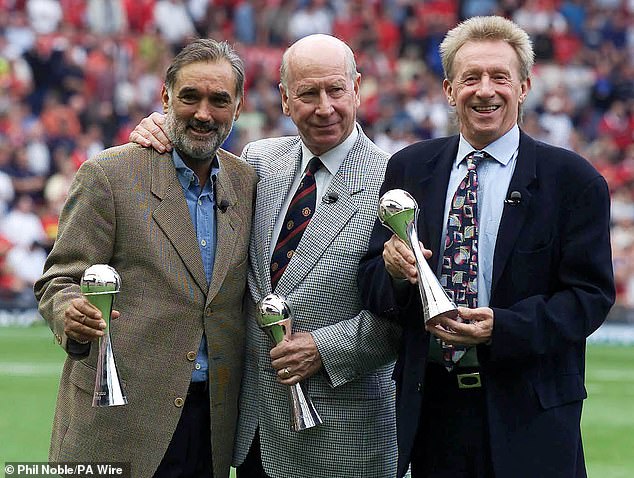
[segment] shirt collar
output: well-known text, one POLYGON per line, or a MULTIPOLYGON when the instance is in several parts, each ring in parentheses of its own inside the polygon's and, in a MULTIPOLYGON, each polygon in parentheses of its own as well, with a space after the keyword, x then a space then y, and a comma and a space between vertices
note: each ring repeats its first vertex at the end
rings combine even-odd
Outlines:
MULTIPOLYGON (((318 157, 329 172, 333 176, 337 173, 341 165, 354 145, 359 135, 359 132, 356 125, 351 133, 343 142, 318 157)), ((301 171, 305 170, 311 158, 315 156, 302 141, 302 156, 301 171)))
MULTIPOLYGON (((179 182, 184 189, 188 189, 193 185, 197 187, 201 187, 199 181, 192 169, 188 167, 175 149, 173 149, 172 156, 179 182)), ((218 174, 220 167, 217 155, 215 155, 212 161, 212 164, 210 172, 209 181, 206 181, 206 186, 212 184, 212 178, 218 174)))
MULTIPOLYGON (((507 133, 493 142, 486 146, 483 150, 490 155, 501 164, 506 166, 512 158, 519 146, 519 142, 520 134, 518 125, 516 123, 507 133)), ((476 149, 467 142, 461 133, 460 138, 458 152, 455 162, 455 166, 458 167, 465 157, 470 153, 476 149)))

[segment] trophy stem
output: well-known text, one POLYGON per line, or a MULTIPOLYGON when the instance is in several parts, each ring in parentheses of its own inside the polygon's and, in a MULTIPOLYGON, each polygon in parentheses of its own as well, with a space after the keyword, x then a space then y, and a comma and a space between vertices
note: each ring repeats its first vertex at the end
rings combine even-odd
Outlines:
POLYGON ((100 310, 107 325, 104 331, 104 336, 99 339, 99 346, 97 362, 97 371, 92 406, 95 407, 103 407, 123 405, 127 405, 127 399, 123 391, 116 365, 111 343, 110 328, 110 317, 114 300, 114 294, 110 293, 102 293, 100 294, 86 295, 89 301, 100 310))
POLYGON ((127 399, 123 391, 113 355, 110 336, 108 327, 106 333, 99 341, 99 351, 97 363, 97 369, 95 386, 92 404, 93 407, 103 407, 123 405, 127 405, 127 399))
POLYGON ((315 408, 313 403, 310 399, 306 390, 303 382, 288 386, 289 396, 289 402, 291 410, 291 423, 293 431, 300 431, 320 425, 323 421, 315 408))
POLYGON ((414 254, 418 276, 418 288, 422 303, 424 322, 431 320, 439 316, 444 316, 454 318, 458 315, 457 309, 455 305, 448 297, 445 291, 440 284, 428 264, 421 249, 416 229, 416 222, 411 222, 407 227, 407 237, 410 247, 414 254))

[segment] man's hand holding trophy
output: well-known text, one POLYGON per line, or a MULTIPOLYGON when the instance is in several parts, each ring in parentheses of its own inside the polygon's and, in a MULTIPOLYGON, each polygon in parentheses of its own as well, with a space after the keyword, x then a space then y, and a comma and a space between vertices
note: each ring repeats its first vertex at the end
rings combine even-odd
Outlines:
POLYGON ((106 327, 99 339, 99 346, 95 386, 92 407, 104 407, 128 404, 127 399, 120 381, 119 375, 115 362, 110 333, 110 320, 113 309, 115 295, 119 292, 121 284, 120 276, 112 266, 102 264, 96 264, 86 269, 81 279, 80 285, 82 293, 90 303, 100 311, 106 327))
POLYGON ((423 318, 425 323, 440 316, 456 318, 458 314, 457 306, 450 299, 426 261, 417 235, 417 223, 419 212, 418 204, 412 195, 406 191, 399 189, 393 189, 385 193, 379 200, 378 217, 382 224, 407 244, 414 254, 418 278, 417 282, 423 308, 423 318))
MULTIPOLYGON (((289 304, 284 297, 273 293, 266 296, 257 304, 256 317, 258 324, 275 345, 281 342, 292 334, 292 312, 289 304)), ((304 383, 301 382, 288 386, 290 411, 291 415, 291 426, 294 431, 301 431, 323 423, 308 394, 304 383)), ((289 376, 290 372, 286 370, 289 376)))

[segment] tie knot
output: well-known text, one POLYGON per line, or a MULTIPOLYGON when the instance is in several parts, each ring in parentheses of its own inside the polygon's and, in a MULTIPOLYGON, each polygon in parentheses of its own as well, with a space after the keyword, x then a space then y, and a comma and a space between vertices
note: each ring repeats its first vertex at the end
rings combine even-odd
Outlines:
POLYGON ((322 165, 322 163, 319 157, 315 156, 309 161, 306 171, 305 175, 314 175, 317 170, 319 170, 322 165))
POLYGON ((488 158, 490 155, 484 151, 473 151, 466 157, 468 170, 472 170, 476 168, 481 160, 488 158))

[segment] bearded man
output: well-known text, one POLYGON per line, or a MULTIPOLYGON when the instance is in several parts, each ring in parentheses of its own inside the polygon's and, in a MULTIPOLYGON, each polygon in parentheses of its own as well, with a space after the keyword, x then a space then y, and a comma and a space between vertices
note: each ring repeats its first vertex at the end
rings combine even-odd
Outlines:
POLYGON ((34 287, 42 316, 47 320, 59 344, 68 354, 62 374, 50 450, 50 461, 131 462, 132 477, 228 477, 235 432, 244 347, 244 321, 242 311, 256 174, 248 164, 219 148, 228 135, 242 108, 244 69, 242 61, 227 43, 198 39, 185 47, 174 59, 166 74, 162 95, 168 135, 175 147, 172 153, 160 154, 132 143, 109 149, 84 163, 76 175, 60 220, 58 237, 45 266, 44 274, 34 287), (79 282, 85 269, 96 263, 109 264, 121 275, 121 288, 110 328, 119 374, 129 403, 123 407, 91 408, 98 348, 95 341, 104 335, 106 324, 100 312, 81 296, 79 282))

